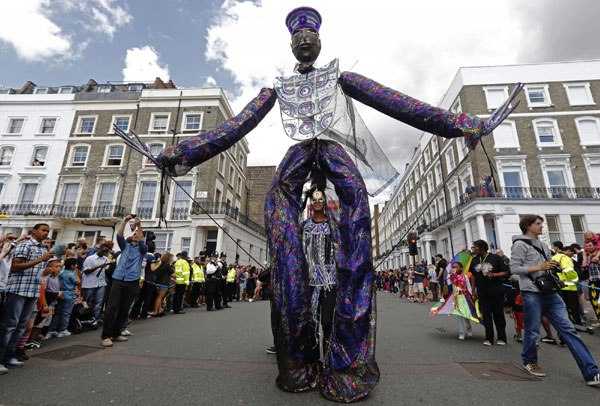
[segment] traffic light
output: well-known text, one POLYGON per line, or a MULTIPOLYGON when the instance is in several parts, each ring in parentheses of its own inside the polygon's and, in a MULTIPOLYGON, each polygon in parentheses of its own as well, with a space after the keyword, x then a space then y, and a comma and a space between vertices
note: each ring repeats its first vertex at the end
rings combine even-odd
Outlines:
POLYGON ((417 242, 417 234, 415 233, 409 233, 407 238, 408 238, 409 255, 416 256, 418 255, 417 242))

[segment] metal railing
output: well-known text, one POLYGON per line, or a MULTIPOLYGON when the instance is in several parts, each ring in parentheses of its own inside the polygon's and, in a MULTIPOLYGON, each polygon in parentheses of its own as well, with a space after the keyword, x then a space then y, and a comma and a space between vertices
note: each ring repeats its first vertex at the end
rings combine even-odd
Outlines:
MULTIPOLYGON (((203 211, 198 204, 194 203, 190 211, 190 215, 200 215, 205 214, 205 211, 209 214, 220 214, 225 215, 237 221, 241 224, 262 235, 266 236, 265 228, 261 225, 252 220, 246 215, 242 214, 238 209, 231 206, 227 203, 215 203, 211 202, 202 204, 203 211)), ((179 211, 178 213, 172 213, 179 215, 179 211)))
POLYGON ((124 207, 120 206, 107 205, 95 206, 78 206, 66 205, 44 204, 5 204, 0 206, 0 214, 5 214, 11 216, 19 215, 50 216, 67 219, 109 219, 123 217, 125 212, 124 207))
POLYGON ((589 199, 600 199, 600 188, 584 188, 552 187, 548 188, 542 187, 502 187, 492 195, 478 191, 469 193, 464 193, 459 196, 459 201, 449 210, 434 220, 429 224, 424 226, 428 231, 432 231, 462 214, 462 207, 474 200, 485 199, 519 200, 536 199, 551 200, 555 199, 566 200, 589 199))

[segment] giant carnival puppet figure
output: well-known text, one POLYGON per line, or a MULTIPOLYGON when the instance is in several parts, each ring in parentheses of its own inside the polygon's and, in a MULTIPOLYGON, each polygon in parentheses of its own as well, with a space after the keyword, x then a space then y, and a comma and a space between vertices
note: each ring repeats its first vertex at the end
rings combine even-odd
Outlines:
MULTIPOLYGON (((455 114, 419 101, 356 73, 339 71, 337 58, 321 68, 313 67, 321 48, 319 32, 322 18, 314 8, 300 7, 291 11, 285 21, 291 36, 291 49, 298 62, 293 76, 275 78, 274 88, 265 88, 236 116, 224 122, 216 130, 204 133, 164 150, 158 157, 153 157, 135 133, 138 144, 137 150, 152 159, 167 176, 179 176, 231 147, 257 126, 278 100, 284 129, 288 136, 300 142, 290 148, 279 166, 266 198, 265 219, 271 263, 272 292, 271 317, 279 371, 275 383, 283 391, 302 392, 318 387, 325 398, 341 402, 352 402, 368 395, 378 382, 380 373, 375 358, 375 337, 376 313, 368 195, 375 195, 387 187, 398 175, 354 108, 353 99, 414 127, 446 138, 463 137, 472 150, 482 136, 490 133, 517 106, 510 104, 523 85, 518 84, 508 100, 486 121, 470 114, 455 114), (331 235, 335 258, 335 304, 332 327, 322 360, 311 305, 312 299, 307 262, 302 241, 303 230, 300 222, 303 188, 315 167, 333 186, 339 202, 339 217, 331 235)), ((135 145, 135 138, 121 132, 128 145, 135 145)))

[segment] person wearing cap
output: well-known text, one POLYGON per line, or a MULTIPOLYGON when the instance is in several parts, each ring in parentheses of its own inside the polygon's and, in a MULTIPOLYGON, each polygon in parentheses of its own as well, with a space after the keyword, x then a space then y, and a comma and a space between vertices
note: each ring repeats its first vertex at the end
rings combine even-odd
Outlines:
POLYGON ((226 261, 227 257, 226 252, 221 252, 220 257, 221 258, 217 261, 217 265, 221 276, 219 282, 219 286, 220 294, 222 302, 222 308, 232 308, 228 304, 228 295, 229 297, 227 281, 228 271, 228 266, 226 261))
MULTIPOLYGON (((482 135, 490 134, 518 104, 509 105, 523 85, 518 85, 505 103, 485 121, 476 116, 464 113, 456 114, 424 103, 353 72, 340 72, 337 58, 320 68, 314 66, 321 49, 320 29, 322 20, 320 13, 312 7, 299 7, 288 13, 285 22, 291 36, 291 49, 298 62, 293 75, 275 78, 274 88, 265 88, 235 117, 231 118, 209 133, 203 133, 164 150, 156 158, 147 153, 167 175, 180 176, 229 148, 254 129, 279 100, 284 133, 299 143, 291 147, 280 165, 267 196, 265 207, 265 219, 270 252, 274 260, 272 271, 278 286, 273 287, 273 329, 277 339, 279 374, 275 383, 284 391, 298 392, 313 389, 320 383, 321 393, 328 399, 346 402, 355 401, 368 395, 380 378, 375 356, 375 301, 372 287, 373 269, 371 251, 368 194, 376 196, 399 176, 354 108, 353 99, 421 130, 447 138, 464 137, 467 147, 474 149, 482 135), (357 302, 349 301, 339 304, 338 317, 334 317, 335 329, 324 363, 323 374, 319 376, 319 354, 311 345, 312 338, 306 328, 309 316, 308 289, 301 278, 306 274, 298 221, 303 187, 312 163, 318 162, 340 196, 341 236, 336 254, 340 260, 337 264, 343 274, 351 277, 338 282, 338 296, 357 298, 357 302)), ((126 142, 133 142, 125 133, 121 138, 126 142)))
POLYGON ((183 301, 185 291, 190 282, 190 266, 187 259, 188 252, 184 251, 177 255, 179 259, 174 263, 175 273, 175 292, 173 300, 173 309, 175 314, 184 314, 183 307, 184 306, 183 301))
POLYGON ((221 301, 219 285, 221 278, 221 274, 217 263, 218 251, 214 251, 210 256, 210 259, 206 266, 206 298, 207 311, 221 310, 221 301))

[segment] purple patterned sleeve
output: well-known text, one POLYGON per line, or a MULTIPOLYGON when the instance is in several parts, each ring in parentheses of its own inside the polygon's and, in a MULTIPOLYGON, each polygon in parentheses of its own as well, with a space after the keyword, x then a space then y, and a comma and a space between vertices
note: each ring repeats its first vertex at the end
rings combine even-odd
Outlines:
POLYGON ((273 89, 263 88, 257 97, 252 100, 238 115, 226 121, 213 131, 199 134, 194 138, 182 141, 178 144, 164 150, 157 159, 160 164, 170 176, 182 176, 196 166, 206 161, 229 148, 254 129, 272 108, 277 98, 276 93, 273 89))
POLYGON ((382 85, 375 81, 353 72, 343 72, 338 80, 345 94, 360 102, 369 106, 387 115, 421 130, 447 138, 452 138, 464 136, 467 145, 471 150, 476 146, 481 136, 485 121, 474 115, 466 114, 455 114, 420 101, 404 94, 382 85))

